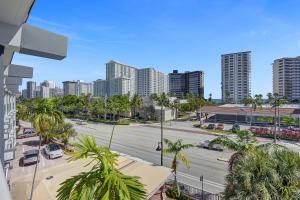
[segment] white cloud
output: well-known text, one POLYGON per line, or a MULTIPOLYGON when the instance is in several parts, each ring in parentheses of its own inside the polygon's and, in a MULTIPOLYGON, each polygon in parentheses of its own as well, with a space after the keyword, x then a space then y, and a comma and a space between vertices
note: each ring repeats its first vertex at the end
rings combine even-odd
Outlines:
POLYGON ((63 29, 69 28, 69 26, 55 22, 51 21, 35 16, 31 16, 30 19, 30 21, 31 19, 33 23, 40 23, 45 24, 51 26, 57 27, 60 28, 65 28, 63 29))

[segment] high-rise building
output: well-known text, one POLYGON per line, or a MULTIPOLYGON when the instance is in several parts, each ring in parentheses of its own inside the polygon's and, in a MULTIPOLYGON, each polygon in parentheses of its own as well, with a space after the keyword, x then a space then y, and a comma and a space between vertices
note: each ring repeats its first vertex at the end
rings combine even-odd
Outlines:
POLYGON ((50 88, 46 86, 40 86, 40 97, 43 98, 49 98, 50 96, 50 88))
POLYGON ((251 51, 245 51, 247 52, 242 52, 226 54, 221 55, 222 77, 222 81, 221 85, 222 91, 222 98, 223 102, 240 103, 243 99, 248 98, 251 94, 250 80, 251 72, 251 51))
POLYGON ((273 65, 273 93, 278 93, 281 97, 285 96, 291 101, 296 100, 300 101, 300 56, 292 58, 282 58, 274 60, 273 65))
POLYGON ((202 71, 196 71, 190 72, 178 73, 178 70, 174 70, 172 71, 174 72, 169 74, 169 92, 179 98, 181 98, 188 93, 191 94, 204 97, 204 72, 202 71))
POLYGON ((40 84, 42 85, 40 86, 45 86, 51 88, 55 88, 56 86, 55 82, 53 81, 46 80, 40 84))
POLYGON ((32 99, 30 98, 35 98, 36 96, 36 82, 34 81, 28 81, 27 84, 27 98, 32 99))
POLYGON ((63 84, 63 94, 64 96, 71 95, 76 95, 76 81, 64 81, 63 84))
POLYGON ((110 61, 110 62, 106 64, 106 82, 107 86, 106 92, 108 96, 119 95, 127 95, 131 97, 135 94, 138 94, 145 97, 155 93, 159 94, 163 92, 168 92, 168 76, 163 74, 164 73, 159 72, 152 68, 148 68, 138 69, 134 67, 130 66, 114 61, 110 61))
POLYGON ((64 81, 63 84, 63 92, 64 96, 69 95, 75 95, 77 96, 91 94, 93 93, 93 87, 91 83, 86 83, 80 80, 76 80, 78 81, 64 81))
POLYGON ((107 94, 107 81, 105 80, 99 79, 93 82, 93 95, 97 97, 105 97, 107 94))

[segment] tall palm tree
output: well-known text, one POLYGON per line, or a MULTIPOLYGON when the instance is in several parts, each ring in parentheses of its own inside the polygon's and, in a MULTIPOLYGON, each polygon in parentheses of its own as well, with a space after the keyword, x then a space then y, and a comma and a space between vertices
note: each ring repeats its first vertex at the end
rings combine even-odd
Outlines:
POLYGON ((177 99, 172 102, 170 102, 170 107, 175 110, 175 120, 179 119, 178 118, 178 112, 180 107, 180 103, 177 99))
POLYGON ((136 116, 137 118, 136 114, 136 110, 137 108, 141 108, 143 105, 143 99, 140 95, 136 94, 135 94, 130 102, 130 106, 132 111, 133 111, 133 115, 136 121, 137 121, 136 116))
POLYGON ((256 107, 262 107, 263 102, 262 97, 264 97, 260 94, 256 94, 253 99, 250 95, 250 97, 243 100, 244 105, 246 106, 250 105, 251 107, 250 125, 250 126, 252 125, 253 111, 254 111, 258 108, 256 107))
POLYGON ((90 158, 93 160, 87 165, 93 165, 90 171, 81 173, 70 178, 61 183, 61 185, 57 192, 57 200, 93 200, 97 199, 106 200, 142 200, 146 198, 146 193, 143 184, 141 184, 138 177, 125 175, 117 169, 117 159, 118 155, 109 151, 109 149, 105 147, 98 147, 94 138, 91 138, 87 136, 78 137, 79 143, 73 143, 76 150, 69 161, 90 158))
POLYGON ((207 103, 205 99, 203 97, 199 96, 192 95, 188 95, 188 103, 189 103, 191 108, 197 113, 195 114, 199 114, 199 124, 201 128, 202 125, 202 107, 206 105, 207 105, 207 103))
MULTIPOLYGON (((39 136, 38 156, 38 160, 39 160, 41 145, 43 139, 43 135, 48 133, 51 129, 55 125, 63 122, 63 116, 61 112, 53 108, 51 104, 50 105, 47 99, 39 99, 34 102, 31 112, 32 113, 31 117, 31 120, 35 129, 36 132, 39 136)), ((37 168, 38 166, 38 161, 35 166, 34 174, 33 179, 30 197, 30 199, 32 199, 35 180, 37 168)), ((47 142, 47 138, 46 141, 44 142, 47 142)))
POLYGON ((267 94, 268 98, 268 103, 271 105, 274 110, 274 142, 276 145, 277 137, 277 128, 279 125, 279 132, 280 130, 280 106, 287 103, 288 101, 286 97, 280 97, 278 93, 274 93, 274 94, 269 93, 267 94))
POLYGON ((163 112, 164 108, 168 107, 170 106, 170 102, 167 94, 165 93, 163 93, 159 95, 155 94, 153 94, 151 95, 151 99, 159 106, 161 107, 160 114, 161 133, 161 140, 160 144, 161 154, 161 166, 163 166, 163 145, 164 147, 163 142, 163 112))
POLYGON ((192 147, 195 145, 189 144, 183 144, 183 143, 182 139, 178 139, 178 140, 174 142, 170 140, 165 138, 164 141, 166 143, 167 147, 168 148, 164 149, 164 153, 169 154, 174 154, 174 156, 172 162, 171 168, 174 174, 174 182, 176 186, 177 184, 177 172, 178 160, 181 160, 185 167, 190 168, 189 161, 182 151, 185 149, 187 149, 192 147))

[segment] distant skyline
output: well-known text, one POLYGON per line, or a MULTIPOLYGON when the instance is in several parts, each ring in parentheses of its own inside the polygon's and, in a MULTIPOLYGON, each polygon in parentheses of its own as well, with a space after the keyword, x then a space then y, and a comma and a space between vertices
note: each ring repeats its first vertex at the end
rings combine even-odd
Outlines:
MULTIPOLYGON (((68 57, 60 62, 26 56, 15 55, 13 63, 26 65, 34 67, 34 75, 33 80, 40 82, 44 80, 52 80, 60 84, 66 80, 82 80, 90 82, 100 78, 105 79, 105 63, 111 60, 116 60, 122 63, 138 67, 152 67, 167 74, 173 70, 186 71, 203 70, 205 74, 205 98, 211 92, 214 98, 221 98, 221 54, 243 51, 252 51, 252 69, 251 82, 252 94, 260 93, 264 95, 272 90, 272 63, 274 59, 285 57, 295 57, 300 55, 300 14, 298 10, 300 4, 298 0, 275 1, 269 0, 224 0, 220 1, 214 0, 167 0, 163 1, 155 0, 109 0, 97 1, 87 0, 83 2, 78 0, 70 1, 54 0, 50 1, 37 1, 28 23, 66 35, 69 39, 68 57)), ((23 80, 23 87, 27 80, 23 80)))

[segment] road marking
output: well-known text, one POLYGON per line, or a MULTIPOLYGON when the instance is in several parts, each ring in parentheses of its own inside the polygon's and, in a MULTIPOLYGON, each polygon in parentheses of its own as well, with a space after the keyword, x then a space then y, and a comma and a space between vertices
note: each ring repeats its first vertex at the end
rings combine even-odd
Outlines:
MULTIPOLYGON (((214 186, 220 188, 224 189, 225 187, 225 185, 223 184, 218 183, 211 181, 210 181, 206 179, 204 179, 204 183, 206 183, 206 184, 214 186)), ((197 177, 187 174, 180 172, 178 172, 178 175, 192 180, 199 181, 199 177, 197 177)))

